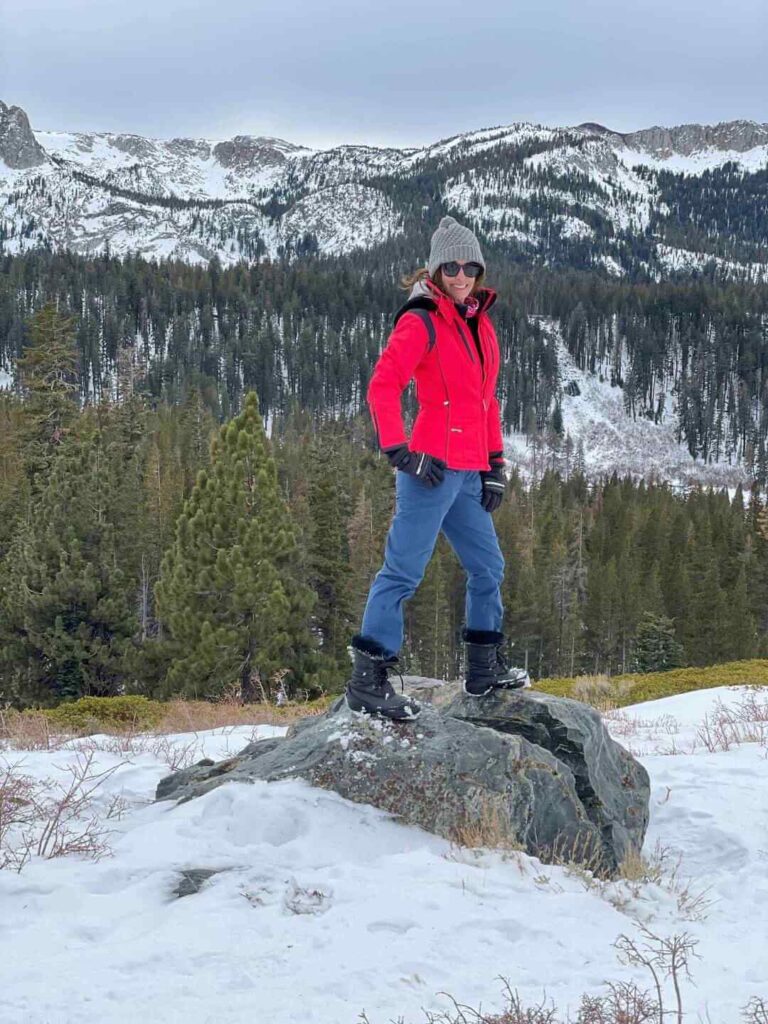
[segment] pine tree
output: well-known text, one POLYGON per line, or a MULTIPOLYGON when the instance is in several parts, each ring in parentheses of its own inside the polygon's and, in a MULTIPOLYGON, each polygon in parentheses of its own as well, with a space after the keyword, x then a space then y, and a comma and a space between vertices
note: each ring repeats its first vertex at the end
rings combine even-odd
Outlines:
POLYGON ((13 396, 0 392, 0 560, 6 551, 18 520, 26 506, 29 495, 29 486, 22 455, 23 408, 20 402, 13 396))
POLYGON ((311 519, 308 540, 308 557, 309 581, 318 598, 313 618, 315 627, 321 635, 323 652, 340 663, 347 661, 346 648, 353 629, 351 608, 349 554, 345 510, 349 502, 341 484, 341 461, 330 446, 330 442, 321 437, 310 449, 309 489, 308 502, 311 519))
POLYGON ((308 626, 313 603, 313 593, 292 574, 297 542, 287 509, 278 493, 276 466, 270 452, 254 391, 247 396, 242 413, 223 427, 212 445, 210 468, 201 472, 179 519, 174 544, 165 557, 156 591, 159 615, 168 628, 175 653, 165 681, 165 692, 201 698, 213 698, 237 684, 244 701, 267 696, 283 677, 285 688, 314 685, 320 665, 308 626))
POLYGON ((640 673, 662 671, 680 666, 683 662, 683 650, 675 635, 674 623, 668 617, 645 612, 642 617, 636 636, 633 653, 632 670, 640 673))
POLYGON ((48 303, 31 318, 28 326, 30 343, 17 362, 17 378, 24 401, 24 458, 30 480, 40 480, 40 486, 44 485, 45 477, 57 447, 75 418, 78 410, 78 357, 75 346, 75 319, 61 314, 53 303, 48 303))
POLYGON ((97 432, 64 441, 53 462, 50 477, 34 507, 20 523, 0 570, 0 672, 6 697, 23 703, 38 702, 49 704, 86 695, 105 696, 120 693, 125 683, 127 654, 137 625, 132 611, 131 586, 117 558, 120 525, 116 520, 118 475, 105 450, 102 436, 97 432))

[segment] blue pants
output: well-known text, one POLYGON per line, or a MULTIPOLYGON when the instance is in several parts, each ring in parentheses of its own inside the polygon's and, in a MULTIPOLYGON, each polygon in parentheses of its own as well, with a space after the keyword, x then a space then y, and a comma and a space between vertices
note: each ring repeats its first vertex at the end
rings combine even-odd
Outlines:
POLYGON ((398 653, 403 641, 403 602, 413 595, 422 579, 441 529, 456 553, 467 575, 466 606, 466 626, 471 629, 501 631, 503 612, 500 590, 505 565, 491 515, 482 508, 482 486, 479 471, 447 470, 443 482, 432 489, 411 475, 398 471, 396 475, 396 508, 386 542, 384 565, 375 577, 368 596, 361 629, 362 635, 377 642, 391 654, 398 653))

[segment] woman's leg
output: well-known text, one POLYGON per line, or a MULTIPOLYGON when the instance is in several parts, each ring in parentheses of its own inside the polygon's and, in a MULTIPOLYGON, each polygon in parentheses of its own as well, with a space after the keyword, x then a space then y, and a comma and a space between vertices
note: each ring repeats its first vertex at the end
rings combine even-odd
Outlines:
POLYGON ((498 541, 492 517, 481 505, 482 488, 479 472, 465 470, 461 475, 462 485, 442 524, 443 531, 457 555, 467 575, 466 608, 466 627, 471 630, 502 632, 503 609, 500 589, 503 578, 505 562, 498 541))
POLYGON ((462 488, 464 473, 448 470, 442 483, 435 487, 429 487, 410 475, 398 471, 396 478, 396 504, 395 513, 386 542, 384 564, 374 580, 369 593, 361 627, 362 636, 379 644, 390 654, 396 655, 403 643, 403 602, 412 596, 421 581, 434 548, 442 524, 462 488))

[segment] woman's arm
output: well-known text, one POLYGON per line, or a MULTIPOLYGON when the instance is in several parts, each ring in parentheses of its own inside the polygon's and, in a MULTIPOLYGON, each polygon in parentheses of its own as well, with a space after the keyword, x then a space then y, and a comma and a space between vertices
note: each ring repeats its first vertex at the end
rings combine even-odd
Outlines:
POLYGON ((387 449, 408 443, 404 427, 401 406, 401 395, 412 378, 417 366, 428 350, 429 341, 427 327, 423 320, 418 316, 405 313, 398 321, 375 366, 367 391, 367 400, 374 424, 380 449, 387 449))
POLYGON ((488 447, 489 453, 503 451, 503 443, 500 410, 499 404, 495 395, 492 395, 487 408, 487 429, 488 447))

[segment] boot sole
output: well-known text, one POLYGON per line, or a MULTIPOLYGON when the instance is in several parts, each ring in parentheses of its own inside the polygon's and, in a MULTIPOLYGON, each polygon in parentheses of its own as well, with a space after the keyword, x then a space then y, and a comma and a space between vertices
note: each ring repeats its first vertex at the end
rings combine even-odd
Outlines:
POLYGON ((505 684, 506 685, 491 686, 482 693, 474 693, 468 690, 466 686, 466 681, 463 685, 463 690, 465 694, 471 697, 480 698, 486 697, 495 691, 510 691, 530 688, 531 684, 520 683, 515 685, 505 684))
POLYGON ((476 698, 482 698, 487 696, 491 694, 496 687, 490 687, 481 693, 472 692, 467 689, 466 680, 463 684, 463 692, 468 696, 476 698))
POLYGON ((363 718, 376 717, 390 721, 405 722, 413 722, 418 718, 421 712, 421 708, 413 714, 403 715, 391 715, 381 710, 372 710, 364 707, 356 708, 351 705, 347 696, 346 700, 347 706, 352 714, 363 718))

